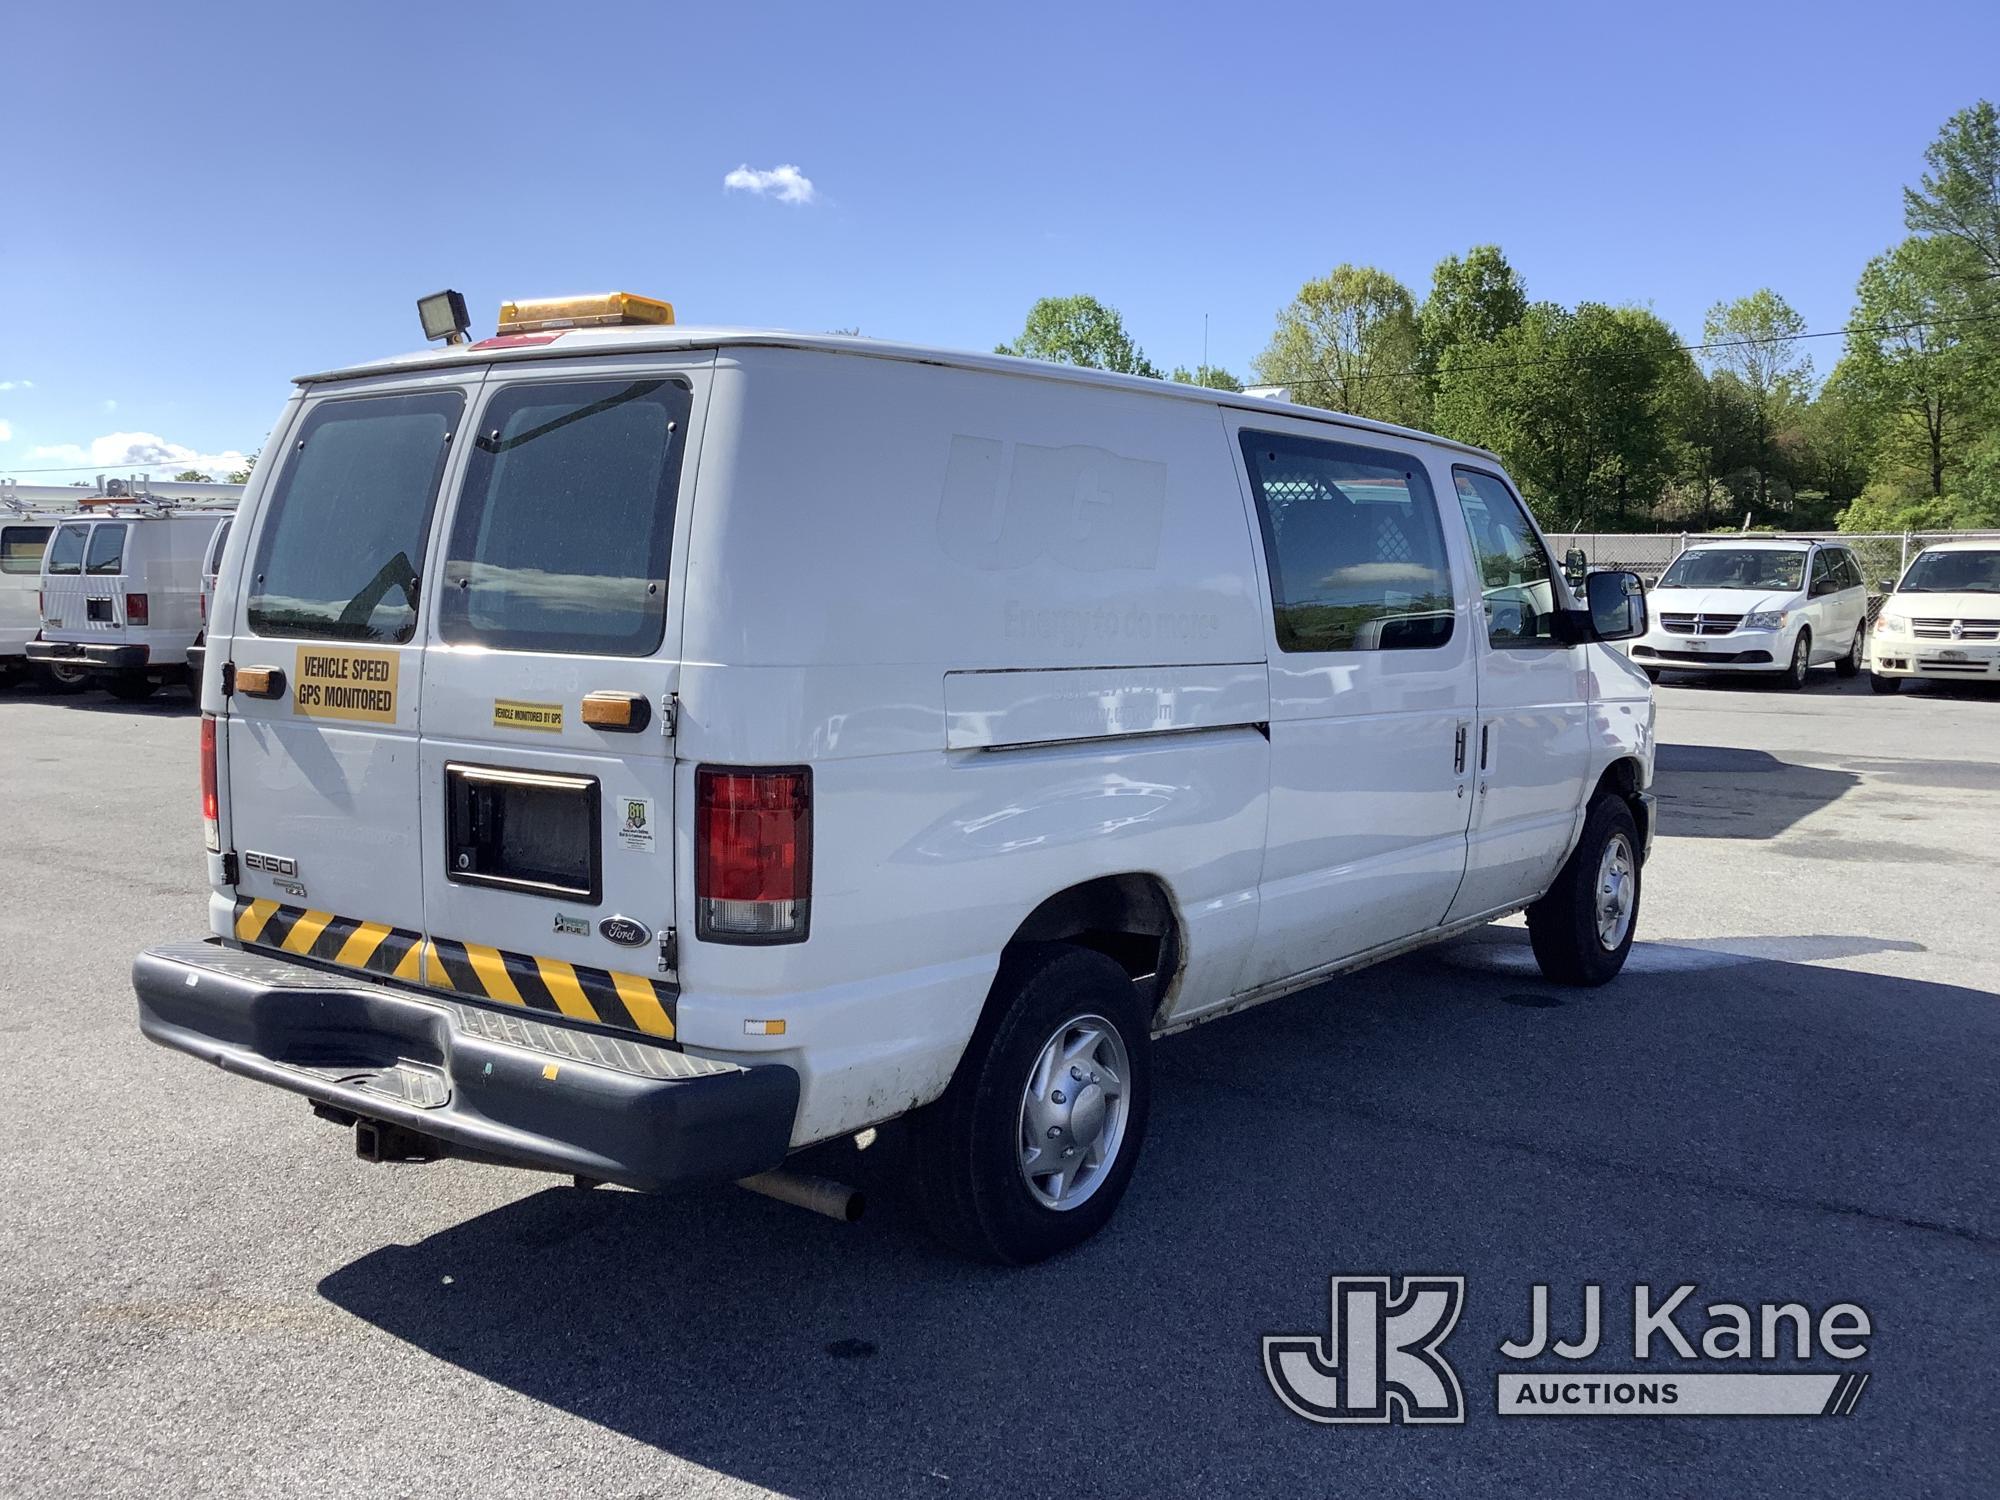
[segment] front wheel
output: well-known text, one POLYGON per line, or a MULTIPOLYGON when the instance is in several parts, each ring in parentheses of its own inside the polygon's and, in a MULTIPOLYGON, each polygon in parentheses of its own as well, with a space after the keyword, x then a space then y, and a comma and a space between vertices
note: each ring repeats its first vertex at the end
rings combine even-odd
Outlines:
POLYGON ((1004 959, 988 1008, 945 1095, 912 1118, 915 1178, 932 1228, 946 1243, 973 1257, 1014 1265, 1035 1263, 1086 1241, 1108 1222, 1128 1184, 1145 1136, 1150 1090, 1150 1020, 1123 968, 1101 953, 1064 944, 1033 944, 1012 949, 1004 959))
POLYGON ((1789 664, 1781 676, 1781 684, 1788 689, 1795 690, 1801 689, 1806 685, 1811 661, 1811 638, 1809 629, 1801 629, 1796 641, 1789 664))
POLYGON ((1894 694, 1900 691, 1902 678, 1870 671, 1869 680, 1872 691, 1877 694, 1894 694))
POLYGON ((1591 807, 1581 839, 1547 894, 1527 910, 1527 918, 1534 954, 1543 975, 1555 983, 1595 987, 1609 981, 1622 969, 1634 938, 1641 892, 1638 833, 1632 813, 1622 799, 1607 793, 1591 807))
POLYGON ((36 663, 35 671, 44 689, 53 694, 72 694, 83 690, 89 683, 90 673, 84 668, 51 662, 36 663))
POLYGON ((1836 673, 1840 678, 1851 679, 1859 675, 1864 663, 1865 622, 1857 627, 1849 652, 1836 663, 1836 673))

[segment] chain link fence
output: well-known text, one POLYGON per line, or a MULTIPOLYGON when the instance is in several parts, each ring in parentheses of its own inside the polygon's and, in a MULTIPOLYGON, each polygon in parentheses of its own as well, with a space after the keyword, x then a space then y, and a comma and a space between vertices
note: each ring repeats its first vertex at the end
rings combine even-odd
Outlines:
POLYGON ((1559 557, 1571 548, 1582 549, 1592 569, 1630 570, 1652 583, 1679 554, 1691 546, 1738 540, 1834 540, 1851 547, 1860 563, 1871 594, 1886 592, 1925 547, 1941 541, 1984 540, 2000 545, 2000 531, 1959 531, 1949 532, 1867 533, 1550 533, 1547 540, 1559 557))

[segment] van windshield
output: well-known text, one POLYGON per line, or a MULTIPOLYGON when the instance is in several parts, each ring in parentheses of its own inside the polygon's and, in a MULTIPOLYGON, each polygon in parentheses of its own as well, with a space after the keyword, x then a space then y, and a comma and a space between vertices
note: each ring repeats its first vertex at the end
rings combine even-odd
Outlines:
POLYGON ((1660 578, 1659 588, 1709 588, 1725 590, 1798 590, 1803 577, 1804 551, 1763 548, 1698 547, 1682 553, 1660 578))
POLYGON ((51 575, 78 575, 81 571, 88 526, 71 524, 59 527, 48 552, 46 572, 51 575))
POLYGON ((301 424, 259 533, 247 610, 248 623, 259 635, 403 642, 414 632, 429 520, 452 435, 463 409, 463 396, 455 391, 325 401, 314 407, 301 424))
POLYGON ((1935 593, 1958 592, 2000 593, 2000 549, 1989 551, 1932 551, 1921 554, 1911 565, 1898 590, 1905 593, 1926 592, 1935 593))

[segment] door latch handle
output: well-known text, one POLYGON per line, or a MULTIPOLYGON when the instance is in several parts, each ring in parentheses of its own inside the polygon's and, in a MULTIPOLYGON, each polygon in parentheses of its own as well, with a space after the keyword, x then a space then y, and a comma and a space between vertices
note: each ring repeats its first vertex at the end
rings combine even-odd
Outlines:
POLYGON ((270 700, 283 696, 286 689, 286 679, 282 669, 274 667, 236 667, 229 677, 233 692, 239 692, 248 697, 270 700))
POLYGON ((582 700, 582 719, 585 724, 596 728, 621 732, 637 732, 644 729, 650 720, 651 712, 649 700, 641 694, 615 691, 595 691, 585 695, 582 700))
POLYGON ((1482 774, 1488 769, 1489 761, 1490 735, 1490 723, 1481 725, 1480 742, 1479 767, 1482 774))
POLYGON ((1467 741, 1467 725, 1461 721, 1456 727, 1454 755, 1454 768, 1456 773, 1462 774, 1465 770, 1467 741))

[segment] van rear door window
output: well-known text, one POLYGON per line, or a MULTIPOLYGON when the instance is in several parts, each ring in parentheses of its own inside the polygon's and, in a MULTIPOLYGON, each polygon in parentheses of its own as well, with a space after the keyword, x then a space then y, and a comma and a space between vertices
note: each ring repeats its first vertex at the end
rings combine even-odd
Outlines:
POLYGON ((127 528, 124 523, 108 523, 95 526, 90 537, 84 572, 93 575, 117 575, 123 571, 123 554, 127 528))
POLYGON ((67 524, 59 527, 48 553, 46 572, 51 575, 78 575, 81 571, 87 534, 90 529, 87 525, 67 524))
POLYGON ((458 391, 326 400, 309 411, 284 465, 258 538, 246 615, 251 629, 262 635, 403 643, 414 633, 429 523, 453 432, 463 412, 464 398, 458 391))
POLYGON ((1454 620, 1448 561, 1433 490, 1421 460, 1404 454, 1324 440, 1245 429, 1241 441, 1265 542, 1278 645, 1286 652, 1416 649, 1442 646, 1452 637, 1454 620))
POLYGON ((38 574, 52 528, 48 526, 17 525, 0 528, 0 574, 38 574))
POLYGON ((661 378, 519 385, 501 389, 486 406, 448 545, 438 627, 443 640, 511 650, 645 657, 658 649, 663 637, 669 552, 691 397, 687 386, 661 378))

